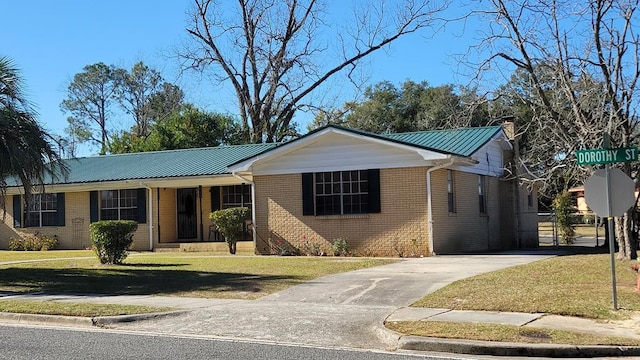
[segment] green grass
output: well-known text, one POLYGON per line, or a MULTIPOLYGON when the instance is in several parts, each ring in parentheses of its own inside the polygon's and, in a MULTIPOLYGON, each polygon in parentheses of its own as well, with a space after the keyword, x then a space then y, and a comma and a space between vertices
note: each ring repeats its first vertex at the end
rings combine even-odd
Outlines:
POLYGON ((452 338, 473 340, 527 343, 562 344, 585 345, 640 346, 640 341, 628 338, 597 335, 558 330, 546 329, 495 324, 471 323, 462 324, 453 322, 421 321, 417 322, 395 322, 387 323, 386 326, 392 330, 409 335, 445 338, 452 338))
MULTIPOLYGON (((181 296, 212 298, 228 298, 255 299, 316 278, 321 276, 389 263, 394 260, 353 258, 315 257, 256 257, 213 256, 202 253, 147 253, 142 256, 129 256, 121 266, 100 265, 95 257, 83 258, 86 253, 78 253, 76 259, 65 256, 56 260, 0 265, 0 291, 19 292, 42 292, 55 294, 76 293, 181 296)), ((51 250, 50 255, 57 253, 51 250)), ((11 252, 20 255, 25 254, 11 252)))
POLYGON ((157 307, 126 305, 102 304, 82 303, 29 301, 17 300, 0 300, 0 312, 31 314, 58 315, 75 316, 90 317, 126 315, 170 311, 175 309, 167 307, 157 307))
POLYGON ((0 263, 6 262, 34 260, 58 258, 77 257, 95 257, 93 251, 87 250, 57 250, 53 251, 0 251, 0 263))
POLYGON ((619 319, 628 318, 628 311, 640 311, 640 294, 634 291, 636 282, 636 274, 629 269, 630 262, 616 261, 617 294, 619 311, 614 311, 612 307, 612 290, 610 266, 610 259, 608 254, 560 256, 524 265, 484 274, 458 281, 427 296, 412 305, 418 307, 435 307, 465 310, 507 311, 533 313, 544 313, 600 319, 619 319))
MULTIPOLYGON (((587 254, 556 257, 480 275, 457 281, 421 299, 411 306, 470 310, 535 313, 545 313, 605 320, 629 319, 632 312, 640 311, 640 293, 634 291, 636 283, 636 273, 630 270, 630 262, 616 261, 617 295, 619 310, 613 311, 611 275, 609 254, 587 254)), ((401 333, 420 336, 514 342, 562 344, 640 346, 640 341, 632 339, 609 337, 584 333, 491 324, 432 322, 417 321, 413 322, 388 322, 386 326, 401 333)))

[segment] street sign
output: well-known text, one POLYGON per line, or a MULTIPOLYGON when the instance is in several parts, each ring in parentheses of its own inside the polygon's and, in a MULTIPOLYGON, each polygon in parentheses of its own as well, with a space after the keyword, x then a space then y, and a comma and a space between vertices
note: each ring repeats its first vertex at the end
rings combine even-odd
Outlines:
POLYGON ((601 217, 610 217, 621 216, 635 203, 635 197, 634 193, 635 187, 634 181, 620 170, 615 168, 609 169, 610 173, 609 185, 613 191, 610 191, 610 207, 607 201, 608 195, 606 173, 606 169, 600 169, 594 172, 587 180, 584 185, 585 193, 585 200, 590 208, 601 217))
POLYGON ((637 161, 639 155, 638 148, 634 147, 627 148, 603 149, 585 149, 576 151, 577 161, 579 165, 586 165, 605 164, 627 162, 637 161))

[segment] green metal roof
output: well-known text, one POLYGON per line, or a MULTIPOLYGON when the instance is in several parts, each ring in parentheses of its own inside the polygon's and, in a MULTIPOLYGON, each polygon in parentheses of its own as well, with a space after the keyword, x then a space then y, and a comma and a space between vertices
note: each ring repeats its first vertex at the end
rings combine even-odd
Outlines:
MULTIPOLYGON (((470 156, 490 140, 502 127, 496 126, 388 134, 376 134, 334 125, 330 125, 311 132, 287 143, 254 144, 229 146, 123 154, 88 157, 63 160, 69 169, 67 178, 59 178, 54 181, 49 177, 44 184, 73 184, 133 180, 174 178, 229 174, 228 166, 268 152, 278 146, 284 146, 302 140, 312 134, 328 128, 334 128, 360 135, 438 152, 467 157, 470 156)), ((18 186, 19 182, 7 179, 7 186, 18 186)))
POLYGON ((398 133, 393 133, 377 134, 361 130, 334 125, 329 125, 322 128, 317 129, 293 141, 298 141, 312 134, 323 130, 327 128, 334 128, 349 132, 363 136, 380 139, 433 151, 466 157, 470 156, 477 151, 495 136, 503 128, 500 126, 491 126, 425 131, 398 133))
POLYGON ((382 136, 396 141, 437 151, 466 157, 470 156, 487 143, 498 132, 503 128, 500 126, 489 126, 487 127, 480 127, 464 128, 448 130, 440 130, 416 132, 405 133, 383 134, 382 136))
MULTIPOLYGON (((49 177, 44 184, 70 184, 147 179, 175 178, 196 176, 230 174, 226 166, 241 159, 255 155, 278 145, 270 142, 269 144, 257 144, 174 150, 87 157, 63 160, 70 170, 67 178, 60 178, 53 181, 49 177)), ((17 182, 7 184, 11 186, 18 186, 17 182)))
MULTIPOLYGON (((286 146, 301 141, 313 134, 324 131, 329 128, 337 129, 362 136, 369 137, 442 153, 466 157, 470 156, 477 151, 495 136, 503 128, 500 126, 495 126, 464 128, 445 130, 440 130, 385 134, 377 134, 365 131, 331 124, 314 130, 300 137, 285 143, 280 144, 280 146, 286 146)), ((230 166, 240 163, 249 159, 254 156, 269 152, 272 149, 265 149, 262 153, 258 153, 239 160, 237 162, 228 164, 230 166)))

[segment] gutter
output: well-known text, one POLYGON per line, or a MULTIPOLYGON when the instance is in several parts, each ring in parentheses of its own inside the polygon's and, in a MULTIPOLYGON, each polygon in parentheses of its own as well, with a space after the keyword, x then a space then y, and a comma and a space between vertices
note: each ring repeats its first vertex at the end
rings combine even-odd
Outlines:
POLYGON ((434 219, 433 221, 432 202, 431 174, 434 170, 438 170, 450 166, 455 162, 455 158, 450 156, 447 162, 432 167, 426 170, 426 175, 428 203, 428 215, 429 237, 429 247, 431 255, 435 255, 434 248, 434 242, 433 227, 434 219))

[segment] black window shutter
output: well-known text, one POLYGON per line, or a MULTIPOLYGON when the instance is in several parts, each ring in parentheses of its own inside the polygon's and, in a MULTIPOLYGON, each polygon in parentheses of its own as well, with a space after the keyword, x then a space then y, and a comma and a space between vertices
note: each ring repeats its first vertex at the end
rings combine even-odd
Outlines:
POLYGON ((302 173, 302 185, 303 207, 303 215, 315 215, 314 198, 313 177, 313 173, 302 173))
POLYGON ((369 194, 369 213, 381 213, 380 194, 380 169, 368 169, 369 194))
POLYGON ((146 197, 147 189, 145 188, 141 188, 137 189, 137 222, 140 223, 146 223, 146 197))
POLYGON ((56 225, 59 226, 65 226, 65 194, 63 193, 58 193, 56 194, 57 204, 57 209, 56 225))
POLYGON ((90 194, 90 221, 91 223, 99 221, 98 192, 99 191, 91 191, 90 194))
POLYGON ((13 222, 14 228, 18 228, 22 226, 22 205, 21 207, 22 200, 22 196, 20 195, 13 195, 13 222))
POLYGON ((211 211, 213 212, 221 209, 220 189, 220 186, 215 186, 210 188, 211 196, 211 211))

